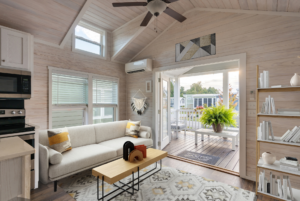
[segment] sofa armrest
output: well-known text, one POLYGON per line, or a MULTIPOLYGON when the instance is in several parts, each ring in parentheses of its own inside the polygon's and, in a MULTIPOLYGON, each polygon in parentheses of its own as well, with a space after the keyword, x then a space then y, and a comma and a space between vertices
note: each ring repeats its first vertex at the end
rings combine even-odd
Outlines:
POLYGON ((40 181, 44 184, 46 184, 50 182, 49 177, 49 152, 47 147, 40 144, 39 145, 39 175, 40 181))
POLYGON ((152 129, 150 127, 146 126, 141 126, 140 129, 140 131, 147 131, 150 135, 149 139, 150 138, 151 140, 152 136, 152 129))

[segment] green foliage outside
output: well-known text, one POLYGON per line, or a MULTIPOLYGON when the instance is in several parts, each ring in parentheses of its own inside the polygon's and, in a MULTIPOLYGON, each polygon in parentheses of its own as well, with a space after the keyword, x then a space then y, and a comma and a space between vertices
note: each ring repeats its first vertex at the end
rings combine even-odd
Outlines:
MULTIPOLYGON (((180 97, 183 97, 184 94, 219 94, 219 90, 213 87, 206 88, 202 87, 202 83, 200 82, 196 82, 198 83, 193 83, 191 86, 191 88, 185 91, 183 86, 180 89, 180 97)), ((172 82, 170 83, 171 93, 171 97, 174 97, 174 86, 172 82)))
POLYGON ((223 105, 219 105, 221 106, 211 107, 205 107, 203 110, 202 117, 201 115, 200 121, 205 127, 210 126, 213 124, 217 125, 220 124, 224 126, 232 126, 236 127, 237 125, 237 123, 234 117, 237 115, 233 108, 225 109, 227 108, 223 105))

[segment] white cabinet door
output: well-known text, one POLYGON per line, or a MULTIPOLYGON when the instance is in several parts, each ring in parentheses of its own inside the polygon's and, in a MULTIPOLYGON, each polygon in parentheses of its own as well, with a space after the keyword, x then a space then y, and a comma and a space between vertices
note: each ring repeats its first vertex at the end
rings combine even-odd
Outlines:
POLYGON ((29 61, 28 63, 29 55, 29 51, 28 47, 29 43, 28 38, 29 38, 28 34, 18 32, 3 28, 1 28, 1 66, 12 67, 27 70, 29 69, 29 61))

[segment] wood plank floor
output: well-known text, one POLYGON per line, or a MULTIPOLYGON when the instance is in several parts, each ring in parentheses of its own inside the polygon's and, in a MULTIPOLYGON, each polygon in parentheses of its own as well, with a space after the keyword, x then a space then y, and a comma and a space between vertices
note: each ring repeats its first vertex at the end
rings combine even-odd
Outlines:
POLYGON ((220 157, 220 159, 216 162, 215 166, 231 170, 239 173, 239 150, 237 146, 235 151, 232 151, 232 143, 231 139, 224 140, 222 137, 210 136, 209 138, 206 134, 204 137, 204 141, 201 141, 201 135, 198 136, 198 145, 195 145, 195 136, 193 132, 186 132, 185 136, 183 131, 178 134, 178 139, 176 139, 176 135, 172 133, 172 141, 163 149, 170 154, 176 156, 182 152, 186 150, 199 153, 220 157))
MULTIPOLYGON (((163 161, 163 165, 174 168, 189 172, 200 176, 218 181, 225 183, 251 191, 255 192, 255 182, 243 179, 237 176, 235 176, 214 170, 207 168, 187 163, 173 159, 169 158, 165 158, 163 161)), ((46 185, 40 184, 39 188, 31 191, 31 201, 76 201, 61 188, 58 186, 57 192, 53 192, 53 183, 51 183, 46 185)), ((276 200, 259 195, 257 201, 274 201, 276 200)))

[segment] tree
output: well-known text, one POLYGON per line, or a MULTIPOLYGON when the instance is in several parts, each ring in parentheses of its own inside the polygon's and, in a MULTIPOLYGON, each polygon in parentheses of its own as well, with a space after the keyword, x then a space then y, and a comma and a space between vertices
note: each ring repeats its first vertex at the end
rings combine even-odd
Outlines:
MULTIPOLYGON (((172 82, 170 82, 170 97, 174 97, 174 86, 172 82)), ((183 97, 184 91, 184 87, 181 87, 180 90, 180 97, 183 97)))
POLYGON ((185 90, 185 94, 217 94, 220 92, 215 88, 214 87, 204 88, 202 87, 202 83, 200 82, 196 82, 198 83, 194 83, 190 86, 192 87, 186 91, 185 90))
MULTIPOLYGON (((233 94, 232 90, 233 92, 233 88, 232 87, 229 83, 229 108, 235 109, 235 107, 236 107, 238 103, 237 94, 233 94)), ((219 90, 220 96, 219 94, 219 99, 218 103, 219 105, 223 105, 224 104, 223 101, 223 91, 219 90)))

